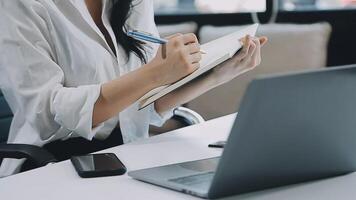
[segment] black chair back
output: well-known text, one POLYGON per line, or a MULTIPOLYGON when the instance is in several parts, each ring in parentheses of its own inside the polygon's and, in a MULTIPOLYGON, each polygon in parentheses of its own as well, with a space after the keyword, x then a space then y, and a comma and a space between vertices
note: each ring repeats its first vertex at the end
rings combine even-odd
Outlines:
POLYGON ((2 93, 0 89, 0 143, 5 143, 7 140, 11 123, 13 115, 2 93))

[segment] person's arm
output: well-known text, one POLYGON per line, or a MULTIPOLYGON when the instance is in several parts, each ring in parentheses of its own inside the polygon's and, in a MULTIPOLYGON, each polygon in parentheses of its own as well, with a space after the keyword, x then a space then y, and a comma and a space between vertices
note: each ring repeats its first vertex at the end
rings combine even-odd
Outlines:
POLYGON ((133 103, 142 96, 149 91, 160 85, 159 84, 159 79, 154 71, 155 66, 149 65, 138 69, 123 76, 119 78, 109 82, 102 85, 100 95, 94 106, 93 117, 93 126, 94 126, 104 121, 113 116, 133 103))
POLYGON ((194 80, 188 84, 170 93, 156 101, 155 108, 158 113, 163 113, 176 107, 180 105, 188 102, 192 100, 206 92, 222 84, 227 82, 240 75, 254 68, 261 63, 261 47, 267 42, 267 38, 263 37, 259 38, 253 38, 249 37, 246 37, 242 51, 240 52, 231 59, 228 60, 216 67, 210 72, 194 80))
POLYGON ((166 58, 162 58, 161 48, 153 60, 139 69, 124 75, 116 79, 102 85, 100 94, 94 106, 92 119, 94 127, 110 118, 138 100, 143 95, 156 87, 172 83, 195 71, 199 66, 199 62, 201 58, 199 51, 199 45, 194 34, 176 34, 170 38, 165 48, 166 52, 166 58))

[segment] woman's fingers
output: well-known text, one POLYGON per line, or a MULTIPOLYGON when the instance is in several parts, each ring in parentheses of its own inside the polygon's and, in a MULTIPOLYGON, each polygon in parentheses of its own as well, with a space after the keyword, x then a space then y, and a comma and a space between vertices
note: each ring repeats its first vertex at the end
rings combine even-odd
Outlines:
MULTIPOLYGON (((167 55, 167 44, 162 44, 161 47, 161 55, 163 59, 166 59, 167 55)), ((173 40, 171 39, 177 38, 183 36, 183 34, 179 33, 175 33, 175 34, 165 37, 165 39, 169 40, 173 40)))
POLYGON ((200 62, 200 61, 202 57, 200 52, 199 52, 192 54, 189 56, 190 62, 191 63, 196 63, 200 62))
POLYGON ((248 56, 252 56, 256 49, 256 45, 257 46, 254 39, 251 39, 250 42, 250 47, 248 52, 248 56))
POLYGON ((189 44, 190 43, 198 43, 198 40, 195 34, 191 33, 187 33, 189 34, 185 34, 182 36, 182 40, 185 45, 189 44))
POLYGON ((247 71, 252 69, 256 67, 256 66, 260 64, 261 60, 261 44, 259 38, 255 38, 253 39, 252 40, 251 48, 255 49, 252 51, 251 49, 250 51, 247 57, 242 61, 246 67, 246 69, 247 71))
MULTIPOLYGON (((191 54, 193 54, 200 51, 200 46, 197 37, 196 38, 195 34, 191 33, 186 34, 177 33, 175 34, 167 37, 165 38, 170 41, 169 42, 167 45, 171 45, 172 50, 173 49, 177 49, 182 48, 187 51, 188 55, 191 54)), ((164 60, 167 56, 167 48, 166 44, 163 44, 161 49, 162 51, 162 57, 164 60)))
POLYGON ((187 45, 186 44, 188 52, 191 54, 192 54, 196 53, 200 51, 200 44, 198 43, 191 43, 187 45))
POLYGON ((261 47, 265 45, 267 43, 268 39, 267 37, 263 36, 259 38, 259 39, 261 46, 261 47))
POLYGON ((241 41, 244 41, 244 45, 243 49, 239 52, 239 54, 235 56, 234 60, 238 61, 242 61, 247 64, 250 64, 251 66, 255 66, 259 64, 261 61, 261 47, 266 43, 268 39, 265 37, 261 37, 259 38, 247 36, 241 41))
POLYGON ((200 45, 197 38, 195 34, 191 33, 190 33, 182 36, 183 42, 186 48, 187 52, 189 55, 189 62, 195 64, 195 63, 199 63, 202 57, 200 51, 200 45))
POLYGON ((165 39, 169 40, 174 38, 177 37, 184 35, 181 33, 175 33, 175 34, 165 37, 165 39))
POLYGON ((200 63, 198 62, 194 63, 192 65, 195 70, 199 68, 200 67, 200 63))
POLYGON ((251 62, 251 66, 254 67, 260 64, 261 60, 261 45, 260 40, 261 39, 257 38, 253 40, 255 45, 256 45, 256 48, 252 56, 251 62))
POLYGON ((246 37, 239 41, 243 42, 243 46, 242 48, 235 57, 234 59, 239 60, 237 61, 244 59, 248 54, 249 50, 251 46, 250 43, 251 45, 251 37, 247 35, 246 37))

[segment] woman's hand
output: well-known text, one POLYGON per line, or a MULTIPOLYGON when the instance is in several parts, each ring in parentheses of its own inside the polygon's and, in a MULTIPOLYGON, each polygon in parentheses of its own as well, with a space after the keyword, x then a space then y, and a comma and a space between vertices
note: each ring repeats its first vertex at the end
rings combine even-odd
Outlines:
POLYGON ((212 74, 218 85, 225 83, 242 74, 253 69, 260 64, 261 60, 261 48, 267 41, 267 37, 261 37, 259 38, 255 37, 247 36, 241 41, 244 45, 241 51, 232 58, 224 62, 218 66, 213 69, 212 74))
POLYGON ((260 48, 267 42, 267 38, 265 37, 258 38, 246 37, 244 43, 242 50, 234 56, 234 57, 215 67, 211 72, 201 76, 191 81, 190 83, 183 86, 172 92, 157 100, 155 104, 155 108, 158 113, 163 113, 177 106, 188 102, 194 99, 204 93, 234 78, 239 75, 256 67, 260 63, 261 59, 261 55, 260 48))
POLYGON ((148 65, 154 68, 154 70, 157 74, 157 85, 164 85, 172 83, 177 81, 195 71, 199 66, 199 61, 201 60, 200 45, 194 33, 190 33, 188 34, 176 34, 167 38, 169 40, 167 44, 162 45, 158 51, 155 57, 148 65))

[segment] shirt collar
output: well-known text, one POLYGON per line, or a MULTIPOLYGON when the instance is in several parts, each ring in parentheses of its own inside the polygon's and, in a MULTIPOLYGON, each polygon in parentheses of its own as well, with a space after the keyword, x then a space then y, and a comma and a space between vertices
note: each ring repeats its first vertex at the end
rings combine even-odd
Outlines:
MULTIPOLYGON (((109 45, 108 45, 104 36, 93 20, 88 10, 84 0, 69 0, 78 11, 81 15, 82 17, 91 28, 91 29, 95 31, 98 36, 100 37, 105 48, 109 51, 114 55, 109 45)), ((114 46, 117 53, 118 51, 117 42, 113 31, 110 24, 110 18, 111 12, 113 5, 113 1, 111 0, 102 0, 103 6, 102 15, 102 19, 105 27, 109 33, 110 36, 114 44, 114 46)))

